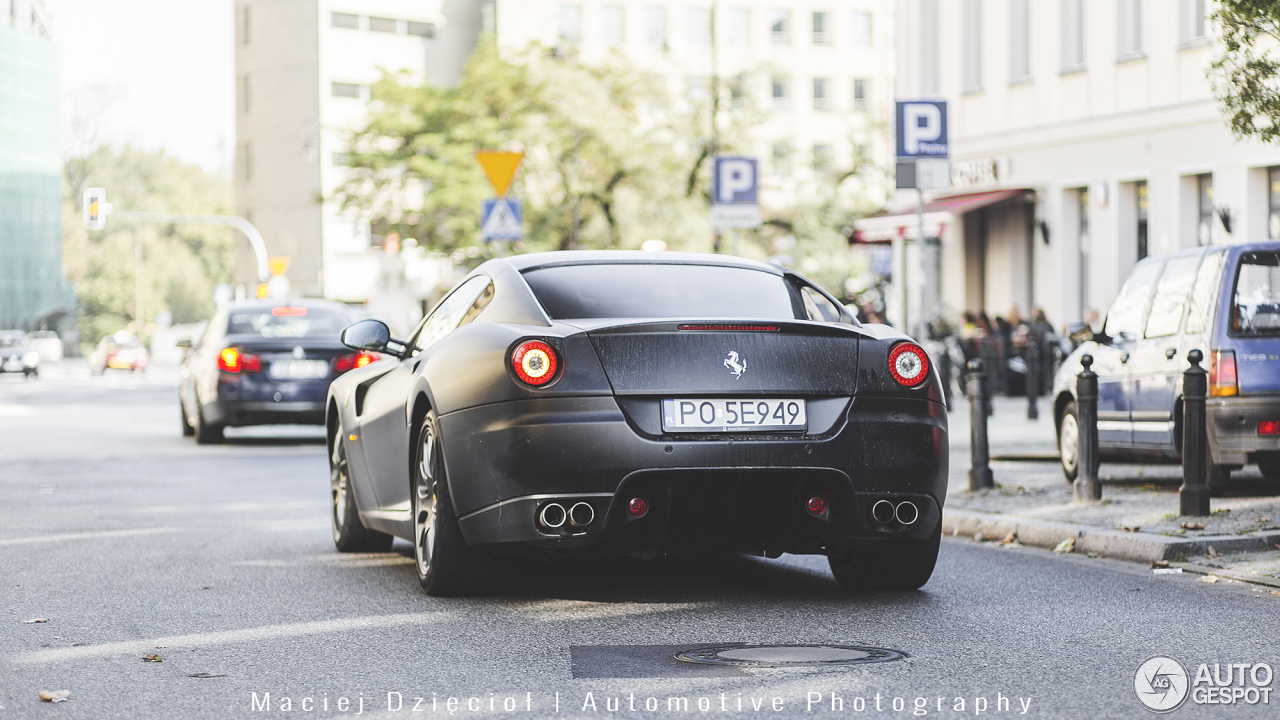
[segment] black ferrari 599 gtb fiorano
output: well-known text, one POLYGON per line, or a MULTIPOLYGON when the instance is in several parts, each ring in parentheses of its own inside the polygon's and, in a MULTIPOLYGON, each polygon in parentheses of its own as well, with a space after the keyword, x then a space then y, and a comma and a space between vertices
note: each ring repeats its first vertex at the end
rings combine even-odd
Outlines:
POLYGON ((836 300, 800 275, 771 265, 717 255, 601 251, 532 254, 487 261, 454 287, 406 339, 395 339, 377 319, 347 326, 342 341, 353 349, 381 353, 384 358, 333 380, 326 402, 334 541, 340 551, 386 551, 396 536, 413 542, 420 585, 433 596, 490 592, 503 575, 499 564, 512 555, 611 553, 646 557, 679 552, 739 551, 775 557, 783 553, 824 553, 839 584, 848 589, 916 589, 930 579, 938 552, 948 468, 947 416, 937 375, 921 347, 886 325, 860 325, 836 300))

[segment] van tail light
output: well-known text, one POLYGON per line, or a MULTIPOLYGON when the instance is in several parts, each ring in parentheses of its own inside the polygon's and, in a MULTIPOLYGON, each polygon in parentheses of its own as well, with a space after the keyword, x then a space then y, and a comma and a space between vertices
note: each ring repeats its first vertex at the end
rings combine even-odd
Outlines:
POLYGON ((525 383, 535 386, 544 386, 553 380, 561 363, 555 350, 550 344, 539 340, 527 340, 517 345, 512 352, 511 363, 515 374, 525 383))
POLYGON ((250 353, 246 353, 235 347, 229 347, 222 350, 219 354, 217 364, 220 370, 230 373, 260 373, 262 369, 259 356, 250 353))
POLYGON ((929 362, 927 354, 920 346, 910 342, 901 342, 891 349, 888 360, 888 369, 893 378, 902 386, 912 388, 919 386, 928 378, 929 362))
POLYGON ((1211 354, 1211 363, 1209 377, 1209 387, 1208 396, 1213 397, 1235 396, 1239 394, 1237 372, 1234 351, 1230 350, 1214 350, 1211 354))
POLYGON ((379 359, 379 356, 375 353, 364 351, 340 356, 335 360, 335 371, 341 373, 357 368, 363 367, 379 359))

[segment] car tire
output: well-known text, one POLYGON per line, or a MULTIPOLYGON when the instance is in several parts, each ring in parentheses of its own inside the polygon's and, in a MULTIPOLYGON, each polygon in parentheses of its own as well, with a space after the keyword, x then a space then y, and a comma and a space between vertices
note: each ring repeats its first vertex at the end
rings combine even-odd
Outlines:
POLYGON ((393 536, 366 528, 360 519, 355 494, 351 486, 351 479, 345 447, 342 441, 343 431, 340 423, 331 439, 333 449, 330 454, 331 486, 331 522, 335 547, 340 552, 380 553, 389 551, 394 541, 393 536))
POLYGON ((191 437, 195 435, 195 429, 189 421, 187 412, 184 404, 180 396, 179 400, 182 435, 185 437, 191 437))
POLYGON ((198 407, 195 415, 196 421, 193 429, 196 442, 199 444, 215 444, 223 441, 223 426, 210 424, 204 419, 202 410, 198 407))
POLYGON ((1067 404, 1058 425, 1058 436, 1057 440, 1060 459, 1060 464, 1067 482, 1074 482, 1078 475, 1078 448, 1079 428, 1077 404, 1073 401, 1067 404))
POLYGON ((501 584, 503 574, 496 558, 486 551, 471 546, 462 535, 449 493, 444 461, 435 414, 430 410, 424 418, 414 446, 413 483, 411 494, 414 532, 415 566, 421 587, 427 594, 435 596, 458 596, 487 594, 496 591, 501 584))
POLYGON ((1266 479, 1273 481, 1280 481, 1280 458, 1275 459, 1262 460, 1258 463, 1260 471, 1266 479))
POLYGON ((1207 467, 1206 477, 1205 481, 1211 497, 1220 497, 1224 496, 1227 488, 1229 477, 1233 467, 1226 465, 1209 464, 1207 467))
POLYGON ((941 520, 927 539, 895 539, 884 544, 858 548, 841 558, 829 557, 828 561, 833 575, 842 589, 848 591, 915 590, 925 585, 931 576, 935 567, 940 545, 941 525, 941 520))

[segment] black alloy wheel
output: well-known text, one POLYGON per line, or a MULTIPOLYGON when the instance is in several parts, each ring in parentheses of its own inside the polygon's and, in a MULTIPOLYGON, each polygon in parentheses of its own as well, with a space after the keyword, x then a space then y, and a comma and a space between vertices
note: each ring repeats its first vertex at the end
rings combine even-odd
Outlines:
POLYGON ((351 485, 351 477, 343 437, 344 432, 339 422, 330 440, 331 452, 329 458, 331 478, 331 519, 334 544, 339 552, 387 552, 392 547, 393 536, 366 528, 360 519, 355 495, 351 485))

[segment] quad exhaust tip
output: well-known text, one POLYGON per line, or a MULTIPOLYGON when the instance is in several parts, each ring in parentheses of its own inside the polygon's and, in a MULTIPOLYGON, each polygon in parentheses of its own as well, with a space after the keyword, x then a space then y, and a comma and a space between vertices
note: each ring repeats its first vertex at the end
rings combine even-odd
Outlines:
POLYGON ((571 507, 568 514, 570 524, 576 528, 582 528, 591 524, 595 516, 595 512, 593 507, 590 503, 584 502, 578 502, 571 507))
POLYGON ((899 522, 905 526, 913 524, 919 517, 919 512, 917 507, 912 501, 903 501, 896 506, 894 516, 899 522))
POLYGON ((539 524, 545 528, 553 529, 557 529, 563 526, 568 519, 568 514, 563 506, 558 503, 552 502, 543 507, 538 516, 539 524))

